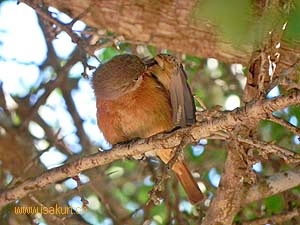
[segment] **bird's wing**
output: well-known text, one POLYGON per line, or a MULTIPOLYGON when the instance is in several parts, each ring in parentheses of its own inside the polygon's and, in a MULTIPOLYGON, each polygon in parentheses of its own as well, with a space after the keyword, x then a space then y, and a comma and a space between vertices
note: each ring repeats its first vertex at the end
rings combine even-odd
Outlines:
POLYGON ((182 66, 174 56, 163 54, 158 54, 154 59, 157 64, 153 64, 153 61, 149 60, 149 69, 169 92, 170 96, 171 103, 173 111, 173 121, 175 126, 185 127, 185 126, 193 124, 195 121, 195 107, 193 97, 191 91, 187 82, 186 74, 182 66))

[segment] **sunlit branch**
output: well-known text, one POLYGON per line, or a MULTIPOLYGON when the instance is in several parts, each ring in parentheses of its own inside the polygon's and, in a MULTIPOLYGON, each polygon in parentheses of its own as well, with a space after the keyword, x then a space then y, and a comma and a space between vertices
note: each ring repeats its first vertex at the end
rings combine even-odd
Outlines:
POLYGON ((157 149, 171 148, 179 145, 183 137, 189 138, 190 142, 195 142, 212 134, 220 130, 232 129, 234 127, 243 124, 249 120, 260 120, 266 118, 271 111, 282 109, 291 105, 300 104, 300 91, 296 91, 288 95, 266 100, 261 100, 231 112, 224 113, 218 118, 212 118, 206 121, 197 124, 189 128, 179 129, 169 134, 160 134, 146 140, 138 140, 130 144, 130 146, 124 145, 118 145, 111 151, 94 154, 77 160, 57 168, 52 169, 37 177, 31 178, 26 180, 21 184, 5 191, 0 194, 0 207, 24 197, 30 193, 41 189, 49 185, 67 178, 77 176, 80 172, 113 162, 114 161, 135 155, 139 155, 149 151, 154 151, 157 149))
POLYGON ((263 180, 257 184, 250 187, 246 195, 245 201, 242 203, 245 205, 252 202, 256 201, 260 199, 268 197, 275 194, 280 193, 287 190, 300 185, 300 170, 298 169, 294 169, 296 170, 292 170, 278 173, 274 174, 263 180))

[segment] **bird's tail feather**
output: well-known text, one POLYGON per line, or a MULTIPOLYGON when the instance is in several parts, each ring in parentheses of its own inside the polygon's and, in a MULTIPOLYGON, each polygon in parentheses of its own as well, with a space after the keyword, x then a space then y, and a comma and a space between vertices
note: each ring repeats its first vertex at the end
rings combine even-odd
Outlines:
MULTIPOLYGON (((188 197, 188 198, 192 204, 196 204, 202 200, 203 199, 203 195, 189 170, 185 164, 182 159, 177 159, 177 161, 173 164, 172 169, 175 173, 178 178, 188 197)), ((158 154, 157 154, 162 161, 167 164, 172 158, 172 151, 168 151, 167 149, 165 149, 158 151, 158 154)))

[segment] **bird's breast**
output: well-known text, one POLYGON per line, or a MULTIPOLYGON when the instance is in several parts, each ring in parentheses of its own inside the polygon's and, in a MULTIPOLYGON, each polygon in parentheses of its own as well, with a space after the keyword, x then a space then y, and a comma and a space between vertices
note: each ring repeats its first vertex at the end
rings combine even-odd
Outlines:
POLYGON ((97 113, 98 125, 107 140, 112 144, 114 144, 130 140, 134 138, 146 138, 158 133, 171 130, 172 128, 172 110, 169 93, 165 88, 158 83, 156 79, 147 74, 141 75, 141 83, 136 88, 131 91, 119 96, 118 98, 110 100, 102 100, 97 98, 97 113))

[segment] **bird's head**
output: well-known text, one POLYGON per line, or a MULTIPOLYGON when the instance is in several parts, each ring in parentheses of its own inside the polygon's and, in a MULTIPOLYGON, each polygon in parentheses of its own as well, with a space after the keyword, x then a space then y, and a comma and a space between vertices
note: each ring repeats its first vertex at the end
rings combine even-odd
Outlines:
POLYGON ((133 89, 136 84, 139 78, 143 73, 145 69, 145 65, 141 59, 138 56, 129 54, 122 54, 114 57, 110 60, 102 65, 95 71, 92 82, 95 93, 97 98, 106 99, 113 99, 125 94, 133 89))

